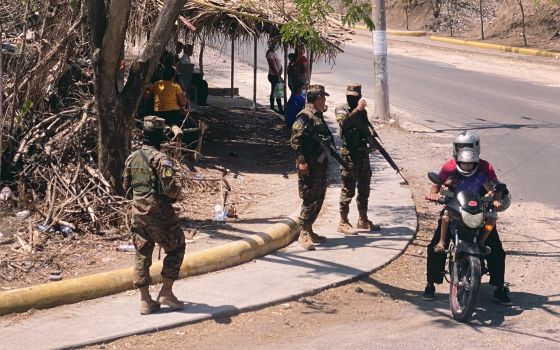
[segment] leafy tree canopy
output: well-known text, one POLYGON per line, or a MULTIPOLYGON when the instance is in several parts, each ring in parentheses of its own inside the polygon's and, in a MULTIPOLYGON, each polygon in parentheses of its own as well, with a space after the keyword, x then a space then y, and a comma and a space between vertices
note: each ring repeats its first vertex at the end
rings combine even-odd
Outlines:
MULTIPOLYGON (((296 20, 290 22, 283 26, 281 30, 281 41, 295 46, 301 41, 305 41, 307 47, 316 52, 322 52, 325 48, 325 44, 321 38, 320 34, 315 27, 316 23, 326 20, 329 14, 334 12, 333 7, 325 0, 295 0, 294 2, 298 10, 298 15, 296 20)), ((364 1, 342 0, 344 11, 341 22, 345 25, 352 25, 361 22, 365 23, 369 30, 374 30, 374 24, 370 16, 372 8, 370 2, 364 1)))

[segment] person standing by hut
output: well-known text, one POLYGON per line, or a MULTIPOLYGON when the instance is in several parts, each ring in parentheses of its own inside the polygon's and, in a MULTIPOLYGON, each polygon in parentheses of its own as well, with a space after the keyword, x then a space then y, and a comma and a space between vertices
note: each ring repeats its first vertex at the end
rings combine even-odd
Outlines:
MULTIPOLYGON (((278 46, 277 42, 271 41, 268 46, 268 50, 266 52, 266 57, 268 64, 269 69, 268 74, 268 80, 271 84, 270 103, 270 109, 274 110, 274 99, 275 101, 274 92, 276 87, 279 82, 283 82, 282 76, 283 72, 282 64, 279 56, 277 52, 278 46)), ((278 105, 278 112, 282 114, 284 113, 284 111, 281 98, 276 98, 276 102, 278 105)))

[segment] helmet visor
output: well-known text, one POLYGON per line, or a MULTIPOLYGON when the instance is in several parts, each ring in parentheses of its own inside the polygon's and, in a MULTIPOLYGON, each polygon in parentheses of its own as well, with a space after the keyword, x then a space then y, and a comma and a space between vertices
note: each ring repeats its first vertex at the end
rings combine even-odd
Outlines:
POLYGON ((455 149, 455 153, 456 151, 457 153, 463 148, 467 147, 471 148, 474 146, 470 143, 455 143, 454 145, 455 149))

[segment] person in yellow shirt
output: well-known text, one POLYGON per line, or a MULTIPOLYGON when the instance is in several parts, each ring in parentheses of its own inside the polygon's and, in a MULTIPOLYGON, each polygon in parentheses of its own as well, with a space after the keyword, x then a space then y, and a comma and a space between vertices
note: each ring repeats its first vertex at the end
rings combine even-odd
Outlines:
POLYGON ((165 119, 166 124, 170 125, 174 124, 181 125, 183 120, 184 108, 188 107, 189 101, 185 95, 180 84, 175 81, 176 71, 174 67, 165 67, 163 71, 163 79, 153 83, 149 89, 149 93, 153 94, 154 102, 154 111, 156 116, 165 119))

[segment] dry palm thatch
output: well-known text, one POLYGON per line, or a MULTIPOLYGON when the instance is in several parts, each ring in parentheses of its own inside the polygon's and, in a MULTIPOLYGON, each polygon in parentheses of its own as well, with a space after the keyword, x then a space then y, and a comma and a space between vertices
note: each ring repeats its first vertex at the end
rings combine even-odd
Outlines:
MULTIPOLYGON (((252 41, 254 37, 278 39, 282 27, 289 23, 297 20, 298 10, 292 0, 188 0, 180 18, 181 23, 196 27, 197 34, 203 38, 219 38, 244 41, 248 40, 252 41)), ((325 20, 313 23, 313 27, 319 34, 320 39, 324 44, 323 49, 314 53, 316 57, 323 56, 329 59, 334 59, 337 54, 341 52, 344 42, 349 39, 350 30, 340 24, 340 18, 335 18, 335 14, 325 20)), ((163 3, 163 0, 135 0, 133 4, 129 29, 129 38, 141 38, 148 34, 163 3)), ((307 44, 303 39, 302 44, 307 44)))
MULTIPOLYGON (((261 0, 192 0, 185 5, 184 15, 197 29, 205 37, 225 36, 235 39, 247 39, 264 36, 275 38, 279 35, 281 28, 288 23, 297 20, 298 11, 293 1, 261 0)), ((325 56, 332 60, 341 51, 343 44, 348 38, 349 30, 341 25, 335 18, 330 17, 325 20, 313 23, 313 27, 319 33, 321 41, 325 44, 323 50, 314 52, 318 56, 325 56)))

